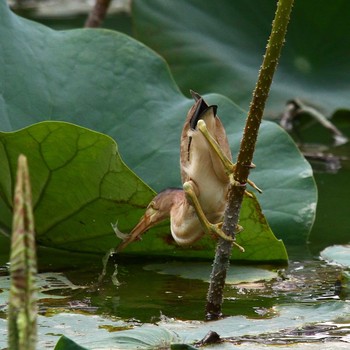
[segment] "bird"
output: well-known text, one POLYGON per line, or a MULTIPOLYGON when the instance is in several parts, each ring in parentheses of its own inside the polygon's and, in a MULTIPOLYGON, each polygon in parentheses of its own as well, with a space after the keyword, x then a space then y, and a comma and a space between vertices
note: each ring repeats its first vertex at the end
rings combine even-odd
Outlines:
MULTIPOLYGON (((207 234, 220 237, 231 242, 244 252, 244 249, 234 242, 233 236, 225 234, 221 229, 230 183, 234 183, 233 176, 235 165, 232 161, 232 155, 224 127, 217 114, 217 105, 208 105, 198 93, 190 91, 195 102, 188 112, 182 131, 180 141, 180 160, 181 178, 183 184, 182 188, 167 188, 156 195, 148 205, 144 214, 140 219, 138 223, 128 235, 122 236, 123 239, 115 251, 119 252, 132 242, 140 239, 141 235, 157 224, 169 218, 171 234, 176 243, 181 246, 190 246, 207 234)), ((249 181, 252 186, 261 191, 255 184, 249 181)), ((237 231, 242 230, 238 226, 237 231)))

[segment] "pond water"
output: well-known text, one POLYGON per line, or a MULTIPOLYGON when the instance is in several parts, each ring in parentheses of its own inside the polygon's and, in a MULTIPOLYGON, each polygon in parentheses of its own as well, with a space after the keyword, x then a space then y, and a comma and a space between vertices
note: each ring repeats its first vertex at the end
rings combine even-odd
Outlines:
MULTIPOLYGON (((136 261, 132 263, 122 262, 118 264, 117 278, 119 285, 114 285, 111 277, 114 269, 111 263, 107 275, 101 285, 94 285, 97 281, 100 270, 80 270, 66 271, 65 276, 76 285, 84 286, 88 285, 88 289, 78 289, 74 294, 69 296, 69 305, 81 302, 86 304, 87 311, 91 307, 99 313, 129 319, 135 319, 141 322, 152 322, 158 319, 163 314, 172 318, 180 318, 186 320, 203 320, 204 314, 205 298, 208 286, 207 282, 200 280, 209 278, 211 266, 210 262, 148 261, 144 262, 136 261)), ((272 306, 289 303, 322 302, 326 299, 333 300, 341 300, 335 289, 335 283, 340 272, 340 268, 310 257, 306 259, 304 253, 299 259, 295 256, 287 268, 278 269, 265 266, 253 267, 231 266, 231 274, 238 274, 244 268, 252 270, 249 277, 247 271, 226 287, 224 313, 228 315, 241 315, 256 318, 273 316, 272 306), (275 271, 266 277, 264 271, 275 271), (260 278, 269 280, 260 282, 260 278)))
MULTIPOLYGON (((227 317, 224 324, 218 322, 204 322, 205 299, 208 283, 202 280, 208 278, 210 271, 210 262, 196 261, 115 261, 110 263, 105 278, 101 284, 96 283, 102 268, 99 264, 92 265, 88 260, 88 267, 71 269, 58 273, 42 273, 40 279, 41 291, 39 305, 40 309, 39 328, 39 348, 53 348, 62 333, 88 348, 105 348, 106 343, 111 345, 112 339, 106 340, 113 335, 147 326, 174 332, 183 342, 192 343, 203 338, 209 330, 215 330, 225 341, 220 347, 235 344, 296 345, 322 343, 326 341, 336 349, 350 341, 350 294, 348 289, 340 289, 338 280, 342 270, 339 266, 331 264, 310 255, 305 247, 294 247, 289 250, 291 259, 288 267, 254 266, 231 266, 226 288, 223 312, 227 317), (117 277, 112 279, 115 263, 117 263, 117 277), (99 344, 90 347, 95 340, 99 344)), ((6 319, 6 296, 0 297, 0 320, 6 319)), ((4 281, 7 268, 2 268, 1 286, 4 294, 8 286, 4 281)), ((0 343, 0 349, 7 346, 4 338, 0 343)), ((0 323, 0 330, 6 332, 5 323, 0 323)), ((110 347, 121 350, 125 347, 110 347)), ((151 334, 156 330, 149 327, 151 334)))
MULTIPOLYGON (((320 259, 320 250, 335 244, 347 244, 350 240, 349 200, 350 196, 350 148, 348 144, 338 149, 327 149, 341 159, 339 168, 329 168, 325 162, 314 161, 315 175, 319 191, 317 218, 309 239, 309 244, 298 247, 287 247, 290 258, 289 267, 255 266, 231 266, 232 279, 226 287, 223 311, 228 317, 221 321, 207 323, 203 321, 206 294, 208 287, 206 280, 210 273, 211 261, 174 261, 125 259, 109 263, 106 276, 101 284, 96 283, 102 268, 100 257, 78 257, 63 255, 47 255, 51 260, 50 264, 41 256, 40 294, 39 349, 53 348, 62 333, 81 344, 96 344, 92 348, 112 348, 112 342, 115 349, 136 348, 128 345, 117 345, 113 335, 138 329, 146 330, 142 336, 146 339, 148 335, 156 339, 155 332, 162 330, 177 336, 176 341, 191 344, 203 338, 209 330, 215 330, 225 341, 219 344, 206 347, 225 349, 237 348, 320 349, 344 349, 350 347, 350 302, 349 281, 340 288, 339 279, 344 269, 338 265, 328 263, 320 259), (116 263, 117 275, 111 279, 116 263)), ((0 334, 6 334, 6 307, 8 288, 8 272, 6 264, 0 270, 0 334)), ((6 348, 6 336, 0 338, 0 349, 6 348)), ((53 27, 66 28, 74 26, 55 22, 53 27)), ((129 20, 125 14, 125 27, 130 30, 129 20)), ((144 346, 150 345, 146 340, 144 346)))

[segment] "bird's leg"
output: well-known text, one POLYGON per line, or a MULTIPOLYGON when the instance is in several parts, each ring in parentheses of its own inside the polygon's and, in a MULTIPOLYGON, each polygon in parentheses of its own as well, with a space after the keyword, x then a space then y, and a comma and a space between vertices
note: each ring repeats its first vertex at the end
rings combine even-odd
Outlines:
MULTIPOLYGON (((200 119, 197 124, 198 128, 216 154, 217 154, 223 165, 226 170, 226 172, 230 179, 233 184, 237 183, 236 182, 233 178, 233 173, 236 167, 236 164, 231 161, 223 152, 221 148, 217 142, 208 130, 204 121, 204 120, 200 119)), ((249 185, 253 187, 255 189, 260 193, 262 193, 262 190, 252 181, 248 179, 247 181, 249 185)), ((253 168, 256 166, 253 164, 249 166, 253 168)), ((242 184, 238 184, 236 185, 240 185, 242 184)))
MULTIPOLYGON (((213 234, 222 238, 227 241, 229 241, 237 247, 244 253, 244 248, 236 243, 234 238, 227 235, 223 232, 221 228, 222 226, 222 222, 217 224, 213 224, 209 222, 203 211, 196 194, 191 181, 183 183, 183 188, 186 194, 187 198, 194 208, 195 210, 204 232, 207 234, 213 234)), ((239 233, 242 229, 239 225, 237 228, 239 233)))

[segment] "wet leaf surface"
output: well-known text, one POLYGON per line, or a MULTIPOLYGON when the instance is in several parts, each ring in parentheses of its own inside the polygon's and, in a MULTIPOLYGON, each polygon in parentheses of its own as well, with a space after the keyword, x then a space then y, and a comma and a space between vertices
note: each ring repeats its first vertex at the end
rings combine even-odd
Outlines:
POLYGON ((331 263, 337 264, 345 268, 349 269, 350 267, 350 245, 336 245, 325 248, 321 253, 320 252, 321 257, 328 262, 331 263))

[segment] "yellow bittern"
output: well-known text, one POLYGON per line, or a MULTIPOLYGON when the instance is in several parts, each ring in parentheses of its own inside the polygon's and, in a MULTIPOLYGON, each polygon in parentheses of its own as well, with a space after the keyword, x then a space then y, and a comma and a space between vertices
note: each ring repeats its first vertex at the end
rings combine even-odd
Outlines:
MULTIPOLYGON (((117 248, 119 252, 130 243, 140 238, 143 233, 160 222, 170 217, 171 234, 176 242, 180 245, 190 245, 200 239, 205 233, 215 235, 233 242, 233 238, 225 234, 221 229, 221 224, 225 208, 230 181, 234 181, 232 176, 235 166, 232 162, 232 157, 225 130, 220 120, 216 114, 217 106, 208 106, 201 96, 192 91, 195 103, 189 111, 182 131, 180 145, 180 156, 181 176, 183 184, 183 189, 166 189, 153 198, 139 222, 132 231, 117 248)), ((259 191, 255 184, 249 181, 251 185, 259 191)))

